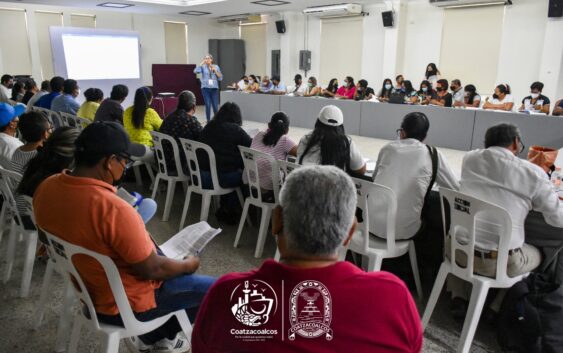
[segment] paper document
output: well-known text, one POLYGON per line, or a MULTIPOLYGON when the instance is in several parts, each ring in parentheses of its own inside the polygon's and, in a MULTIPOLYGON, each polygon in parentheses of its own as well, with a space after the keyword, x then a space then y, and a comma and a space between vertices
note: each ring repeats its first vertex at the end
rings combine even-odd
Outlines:
POLYGON ((200 254, 205 246, 217 235, 223 230, 219 229, 213 229, 207 222, 203 221, 186 227, 159 247, 167 257, 175 259, 181 259, 190 254, 195 255, 200 254))

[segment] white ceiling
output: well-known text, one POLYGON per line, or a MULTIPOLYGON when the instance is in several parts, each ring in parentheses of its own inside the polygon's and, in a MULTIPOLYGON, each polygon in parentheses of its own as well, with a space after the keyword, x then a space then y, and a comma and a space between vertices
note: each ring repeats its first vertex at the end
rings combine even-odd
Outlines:
POLYGON ((223 2, 191 6, 175 6, 156 4, 151 4, 126 0, 15 0, 0 0, 0 3, 5 2, 49 5, 100 10, 106 9, 95 5, 107 2, 125 3, 134 4, 135 6, 122 9, 108 9, 112 11, 164 14, 177 14, 180 12, 189 10, 211 12, 211 14, 202 17, 216 17, 239 14, 250 13, 254 13, 263 14, 267 13, 289 11, 300 11, 307 7, 336 4, 349 2, 367 5, 384 2, 381 0, 283 0, 291 3, 278 6, 266 6, 251 3, 257 0, 227 0, 223 2))

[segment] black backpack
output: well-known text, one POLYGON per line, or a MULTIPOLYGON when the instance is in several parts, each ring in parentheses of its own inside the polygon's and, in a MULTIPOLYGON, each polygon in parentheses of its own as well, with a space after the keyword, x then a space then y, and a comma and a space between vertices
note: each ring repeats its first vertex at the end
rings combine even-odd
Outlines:
POLYGON ((538 272, 531 273, 528 277, 517 283, 508 291, 500 308, 497 334, 500 346, 505 350, 511 350, 524 353, 563 353, 563 287, 556 279, 555 273, 558 255, 561 250, 560 248, 551 259, 545 262, 538 272))

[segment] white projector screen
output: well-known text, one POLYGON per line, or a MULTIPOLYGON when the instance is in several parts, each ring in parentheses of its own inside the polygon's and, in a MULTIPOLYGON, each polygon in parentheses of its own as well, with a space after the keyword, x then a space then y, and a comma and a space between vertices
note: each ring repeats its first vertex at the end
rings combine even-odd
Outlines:
POLYGON ((62 34, 62 40, 67 73, 67 77, 79 80, 124 79, 136 79, 140 78, 139 60, 139 42, 138 37, 132 36, 126 36, 79 34, 62 34))

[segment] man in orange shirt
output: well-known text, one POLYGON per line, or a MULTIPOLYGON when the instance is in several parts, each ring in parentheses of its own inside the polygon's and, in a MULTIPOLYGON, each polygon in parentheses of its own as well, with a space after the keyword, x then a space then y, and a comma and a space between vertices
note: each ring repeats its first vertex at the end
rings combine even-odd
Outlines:
MULTIPOLYGON (((128 136, 122 126, 113 122, 96 122, 86 127, 76 141, 75 166, 73 171, 66 170, 45 180, 38 188, 33 199, 36 221, 39 227, 72 243, 112 258, 118 269, 131 306, 137 318, 142 321, 147 321, 180 309, 186 309, 192 322, 202 299, 215 280, 211 277, 193 274, 199 266, 199 259, 193 255, 181 260, 174 260, 163 256, 150 237, 139 214, 126 202, 117 196, 114 186, 119 183, 130 163, 130 157, 144 154, 144 147, 130 143, 128 136)), ((75 263, 91 295, 100 321, 109 324, 122 325, 121 318, 103 269, 94 259, 85 256, 76 258, 75 263)), ((177 321, 174 317, 157 330, 127 341, 129 347, 135 352, 148 352, 155 349, 161 352, 186 352, 190 347, 177 321)))

